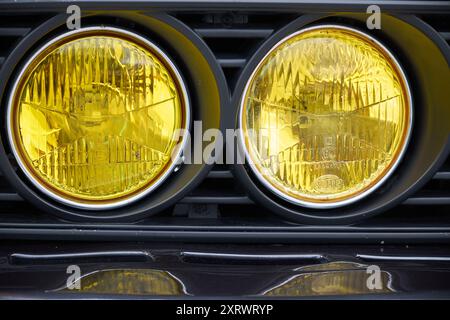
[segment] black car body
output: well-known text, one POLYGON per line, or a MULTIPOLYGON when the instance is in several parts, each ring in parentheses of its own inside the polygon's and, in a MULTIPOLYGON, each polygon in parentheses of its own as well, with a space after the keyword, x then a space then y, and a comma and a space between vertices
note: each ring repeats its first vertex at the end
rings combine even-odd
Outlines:
MULTIPOLYGON (((230 297, 263 298, 267 297, 300 298, 322 297, 343 298, 450 298, 450 164, 449 160, 450 102, 450 3, 446 1, 382 1, 377 1, 382 13, 382 29, 369 31, 388 45, 401 60, 411 83, 416 115, 411 143, 402 164, 389 182, 374 195, 347 208, 317 214, 314 210, 299 210, 268 195, 243 167, 220 164, 205 164, 183 167, 147 199, 132 206, 96 215, 58 205, 43 196, 22 178, 8 149, 4 124, 1 131, 2 145, 0 187, 0 297, 5 298, 147 298, 230 297), (71 287, 69 278, 78 272, 80 287, 71 287), (368 286, 375 271, 382 285, 368 286)), ((238 104, 247 78, 266 51, 283 36, 308 25, 331 22, 359 27, 364 26, 370 1, 150 1, 72 1, 82 9, 82 25, 113 25, 138 32, 160 44, 176 61, 190 86, 190 94, 194 104, 194 119, 202 119, 206 127, 225 129, 234 128, 238 104)), ((68 1, 17 1, 1 0, 0 5, 0 92, 2 111, 6 105, 13 79, 20 65, 33 49, 66 27, 68 1)))

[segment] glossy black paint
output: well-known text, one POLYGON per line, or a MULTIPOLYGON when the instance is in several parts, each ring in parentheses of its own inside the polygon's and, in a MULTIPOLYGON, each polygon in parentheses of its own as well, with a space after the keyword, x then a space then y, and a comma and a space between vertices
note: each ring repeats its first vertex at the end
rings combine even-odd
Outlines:
POLYGON ((52 243, 9 242, 1 244, 0 253, 0 298, 38 297, 67 298, 73 297, 93 298, 99 295, 105 297, 126 298, 142 296, 149 298, 164 296, 168 298, 213 297, 282 298, 305 298, 331 296, 336 298, 348 296, 362 297, 382 295, 387 298, 394 298, 400 294, 424 294, 432 291, 440 298, 450 298, 450 252, 442 247, 402 246, 288 246, 269 245, 263 246, 223 245, 184 245, 162 244, 154 245, 131 243, 123 243, 118 246, 105 243, 88 244, 72 243, 52 243), (377 265, 383 275, 383 288, 367 289, 367 267, 377 265), (78 265, 81 270, 81 290, 67 290, 67 280, 70 275, 67 271, 68 265, 78 265))

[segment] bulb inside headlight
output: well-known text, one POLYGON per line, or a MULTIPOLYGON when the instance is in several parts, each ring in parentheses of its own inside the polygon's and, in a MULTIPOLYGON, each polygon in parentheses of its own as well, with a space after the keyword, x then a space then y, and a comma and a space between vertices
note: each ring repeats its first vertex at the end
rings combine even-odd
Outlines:
POLYGON ((412 115, 411 99, 406 79, 398 63, 385 47, 367 35, 349 28, 337 26, 319 26, 300 31, 286 38, 273 47, 258 65, 248 81, 241 104, 240 116, 241 138, 251 169, 263 184, 285 200, 312 208, 330 208, 348 204, 365 196, 381 184, 396 167, 406 147, 411 129, 412 115))
POLYGON ((94 27, 70 32, 55 39, 35 53, 22 70, 15 84, 9 105, 8 116, 9 136, 12 148, 23 171, 37 187, 55 199, 74 207, 95 209, 112 208, 134 201, 156 188, 170 172, 177 160, 173 155, 180 155, 182 142, 175 130, 187 128, 189 109, 186 91, 178 71, 165 54, 150 42, 134 34, 116 28, 94 27))

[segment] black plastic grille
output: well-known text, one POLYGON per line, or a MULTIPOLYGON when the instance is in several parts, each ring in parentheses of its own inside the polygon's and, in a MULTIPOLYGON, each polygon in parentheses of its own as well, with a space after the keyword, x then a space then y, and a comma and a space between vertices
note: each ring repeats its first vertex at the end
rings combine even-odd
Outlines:
MULTIPOLYGON (((312 231, 343 232, 349 237, 359 238, 363 232, 378 233, 378 239, 383 237, 381 232, 393 232, 423 235, 432 234, 450 234, 450 158, 429 183, 425 187, 399 207, 363 221, 351 227, 329 227, 325 229, 317 227, 296 225, 283 220, 259 205, 255 204, 235 181, 229 167, 225 165, 216 165, 205 180, 196 189, 173 208, 137 223, 117 226, 113 225, 102 225, 107 228, 134 231, 138 230, 150 232, 149 237, 155 236, 159 232, 179 230, 196 232, 200 231, 247 232, 286 231, 293 232, 312 242, 314 238, 312 231)), ((277 14, 221 12, 217 13, 178 13, 173 15, 194 30, 210 47, 226 75, 231 94, 242 69, 260 44, 278 29, 296 18, 298 14, 282 13, 277 14)), ((49 230, 62 229, 69 230, 68 239, 76 238, 76 230, 83 228, 99 230, 95 224, 76 224, 62 221, 40 211, 22 199, 1 175, 0 177, 0 227, 13 227, 19 225, 30 229, 45 226, 49 230)), ((51 15, 41 14, 16 16, 9 14, 0 14, 0 67, 16 44, 36 25, 48 19, 51 15)), ((438 31, 450 45, 450 25, 445 15, 419 16, 438 31)), ((203 236, 195 235, 197 240, 203 236)), ((419 235, 416 241, 423 239, 419 235)), ((359 240, 368 240, 370 236, 359 240)))
POLYGON ((213 52, 222 68, 227 79, 230 90, 233 90, 240 73, 250 57, 256 51, 263 41, 280 28, 299 16, 295 14, 277 13, 266 14, 262 13, 252 13, 254 14, 230 12, 223 13, 218 13, 176 14, 177 18, 187 24, 203 39, 213 52))

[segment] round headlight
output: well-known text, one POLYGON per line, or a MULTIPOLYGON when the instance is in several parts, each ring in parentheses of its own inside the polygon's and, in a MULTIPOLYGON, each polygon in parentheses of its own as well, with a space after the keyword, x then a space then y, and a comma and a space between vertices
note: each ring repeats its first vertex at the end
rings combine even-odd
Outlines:
POLYGON ((8 130, 11 146, 21 168, 32 183, 48 195, 61 202, 78 208, 93 209, 108 209, 118 207, 143 197, 159 185, 168 175, 177 163, 184 143, 184 134, 180 137, 178 129, 186 129, 189 122, 189 105, 186 90, 179 73, 174 65, 164 53, 150 42, 135 34, 120 29, 104 27, 90 27, 67 33, 49 42, 31 57, 22 70, 13 88, 8 109, 8 130))
POLYGON ((241 103, 240 115, 241 139, 250 167, 263 184, 285 200, 311 208, 329 208, 341 206, 356 201, 371 192, 385 180, 397 165, 408 143, 412 122, 412 103, 408 86, 404 73, 396 60, 384 46, 364 33, 349 28, 337 26, 318 26, 299 31, 284 39, 274 46, 258 65, 247 83, 241 103))

